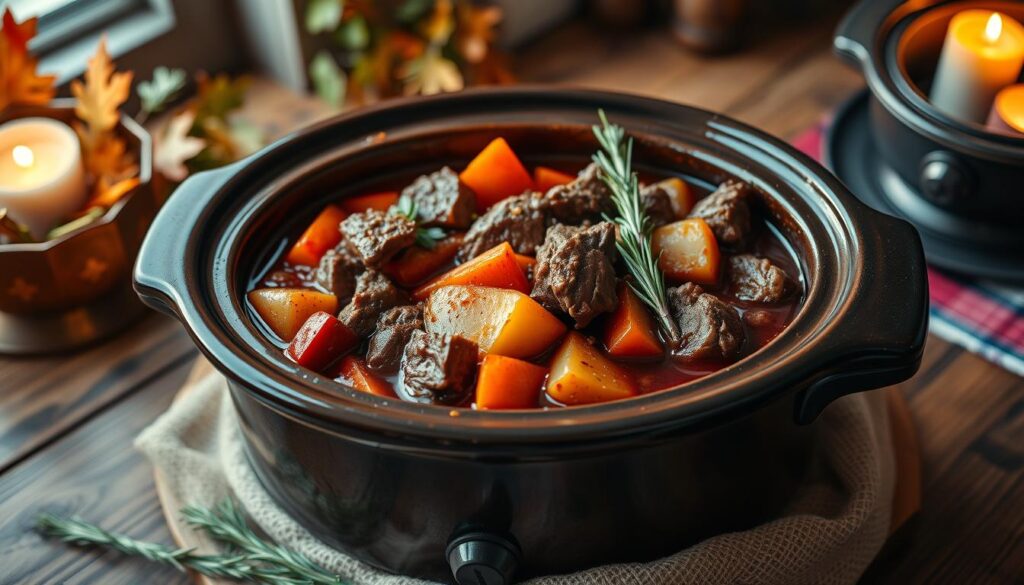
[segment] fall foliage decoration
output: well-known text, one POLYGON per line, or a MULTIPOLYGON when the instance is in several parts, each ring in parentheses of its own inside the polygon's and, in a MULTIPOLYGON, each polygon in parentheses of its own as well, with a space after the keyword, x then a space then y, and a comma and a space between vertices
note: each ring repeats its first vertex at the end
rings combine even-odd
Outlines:
POLYGON ((330 34, 338 47, 334 50, 320 50, 309 63, 309 77, 318 95, 332 106, 341 107, 345 102, 357 105, 371 100, 399 95, 431 94, 461 90, 466 85, 510 83, 514 81, 505 56, 493 49, 494 30, 502 18, 501 8, 469 0, 402 0, 385 10, 372 0, 309 0, 305 21, 309 34, 330 34))
POLYGON ((14 19, 13 14, 8 6, 4 11, 0 28, 0 111, 12 104, 33 105, 43 105, 49 102, 55 94, 55 75, 38 75, 37 70, 37 60, 28 51, 27 44, 36 34, 38 18, 33 18, 19 24, 14 19))

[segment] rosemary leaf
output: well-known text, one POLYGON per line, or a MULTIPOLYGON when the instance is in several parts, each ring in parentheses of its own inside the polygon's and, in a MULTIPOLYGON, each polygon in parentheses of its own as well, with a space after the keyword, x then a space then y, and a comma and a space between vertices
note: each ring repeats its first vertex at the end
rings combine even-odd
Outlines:
MULTIPOLYGON (((45 512, 37 517, 36 530, 44 536, 60 539, 64 542, 80 546, 101 546, 126 554, 169 565, 180 571, 192 570, 210 577, 252 582, 270 585, 315 585, 314 581, 297 573, 280 563, 275 564, 250 554, 203 555, 194 553, 192 549, 174 548, 162 544, 140 541, 123 534, 111 532, 77 518, 61 518, 45 512)), ((336 580, 329 583, 340 583, 336 580)))
POLYGON ((628 283, 634 292, 655 314, 659 324, 670 346, 679 347, 680 337, 677 325, 671 316, 667 303, 664 276, 652 251, 651 238, 653 226, 642 205, 638 178, 632 167, 633 140, 627 136, 623 128, 609 122, 603 110, 597 110, 602 125, 593 125, 593 132, 602 149, 593 155, 593 160, 601 167, 603 179, 610 189, 617 214, 613 220, 619 227, 619 237, 616 247, 633 279, 628 283))

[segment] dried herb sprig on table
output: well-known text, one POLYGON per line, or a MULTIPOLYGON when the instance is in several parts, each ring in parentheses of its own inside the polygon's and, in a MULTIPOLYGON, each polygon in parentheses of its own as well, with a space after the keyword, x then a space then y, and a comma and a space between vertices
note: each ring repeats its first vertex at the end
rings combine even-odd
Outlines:
POLYGON ((180 571, 192 570, 205 576, 272 585, 346 585, 341 579, 317 566, 303 556, 263 540, 248 527, 240 511, 232 501, 226 501, 212 510, 196 507, 187 507, 182 512, 189 524, 203 530, 215 539, 229 546, 232 553, 207 555, 198 554, 192 549, 170 547, 162 544, 140 541, 122 534, 114 533, 76 518, 62 518, 46 513, 37 516, 36 530, 43 535, 81 546, 97 546, 106 547, 128 555, 140 557, 172 566, 180 571))
POLYGON ((609 122, 603 110, 598 110, 601 126, 593 125, 593 132, 602 148, 593 155, 593 160, 601 167, 602 176, 612 193, 612 199, 618 214, 612 219, 620 228, 616 247, 633 279, 628 283, 638 296, 654 313, 669 345, 676 348, 681 341, 678 328, 670 313, 667 301, 664 276, 653 253, 651 241, 653 226, 642 205, 638 177, 632 169, 632 156, 633 142, 622 127, 609 122))

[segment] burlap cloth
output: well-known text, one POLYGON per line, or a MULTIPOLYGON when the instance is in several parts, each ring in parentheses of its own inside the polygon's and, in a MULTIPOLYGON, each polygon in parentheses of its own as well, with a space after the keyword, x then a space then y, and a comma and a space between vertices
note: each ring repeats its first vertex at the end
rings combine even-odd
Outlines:
MULTIPOLYGON (((816 423, 822 426, 818 441, 820 456, 811 477, 779 518, 750 530, 720 535, 654 562, 602 566, 574 574, 531 579, 530 585, 743 583, 748 584, 854 584, 882 546, 889 531, 895 476, 895 468, 886 401, 881 391, 848 396, 831 405, 816 423)), ((246 461, 235 412, 223 379, 215 373, 202 378, 164 414, 140 434, 135 443, 158 470, 178 502, 211 506, 232 494, 240 502, 253 521, 277 542, 300 552, 327 569, 358 585, 413 585, 427 582, 381 572, 324 545, 285 514, 265 492, 246 461)))

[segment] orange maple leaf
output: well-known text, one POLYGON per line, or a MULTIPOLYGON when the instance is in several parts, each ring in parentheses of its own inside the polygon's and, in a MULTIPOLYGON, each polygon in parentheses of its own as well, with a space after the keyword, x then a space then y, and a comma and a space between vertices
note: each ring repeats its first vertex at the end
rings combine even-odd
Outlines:
POLYGON ((12 104, 43 105, 50 101, 55 93, 54 83, 56 78, 51 75, 37 75, 37 60, 27 52, 27 44, 36 32, 37 18, 29 19, 20 24, 15 21, 11 11, 8 7, 3 14, 0 35, 0 110, 12 104))
POLYGON ((94 207, 99 207, 108 208, 112 206, 129 193, 140 184, 140 179, 136 177, 121 180, 113 183, 102 177, 97 183, 95 187, 91 198, 84 208, 87 209, 94 207))
POLYGON ((75 79, 71 84, 71 92, 78 101, 75 110, 76 114, 87 126, 89 133, 96 136, 109 131, 115 127, 119 119, 119 107, 128 99, 132 78, 132 72, 114 72, 114 67, 106 48, 106 40, 101 38, 96 54, 88 62, 88 67, 85 73, 85 83, 75 79))

